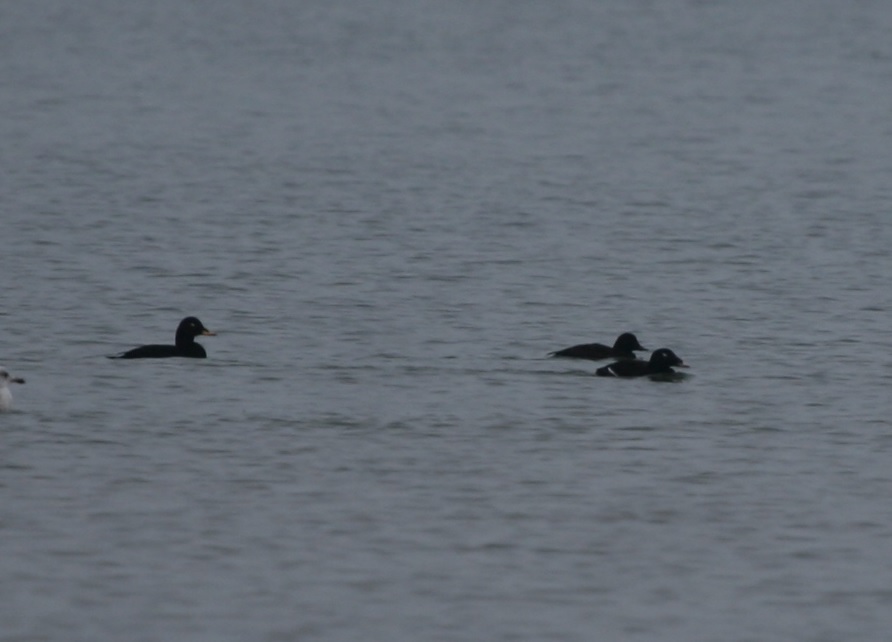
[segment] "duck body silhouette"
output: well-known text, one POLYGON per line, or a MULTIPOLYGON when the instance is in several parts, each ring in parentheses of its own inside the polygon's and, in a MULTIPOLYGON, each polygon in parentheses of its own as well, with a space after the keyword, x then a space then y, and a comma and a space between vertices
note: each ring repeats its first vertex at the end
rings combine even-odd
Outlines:
POLYGON ((596 370, 596 375, 608 377, 621 377, 628 378, 655 375, 671 375, 676 373, 673 367, 688 367, 673 351, 667 348, 662 348, 653 352, 649 361, 635 360, 619 361, 596 370))
POLYGON ((627 332, 619 335, 612 347, 599 343, 581 344, 551 353, 549 356, 567 358, 574 358, 592 360, 602 360, 610 358, 617 359, 636 359, 634 352, 646 350, 639 342, 635 334, 627 332))
POLYGON ((117 359, 166 358, 175 357, 198 358, 206 358, 207 354, 203 346, 195 342, 196 336, 215 336, 215 333, 207 329, 197 317, 186 317, 180 323, 176 332, 175 345, 152 344, 144 345, 110 357, 117 359))

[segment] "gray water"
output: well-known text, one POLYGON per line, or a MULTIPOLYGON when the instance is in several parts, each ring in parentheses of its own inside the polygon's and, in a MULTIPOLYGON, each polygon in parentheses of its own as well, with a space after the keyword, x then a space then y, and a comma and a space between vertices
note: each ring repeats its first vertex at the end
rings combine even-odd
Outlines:
POLYGON ((49 0, 0 4, 0 363, 28 382, 15 388, 15 408, 0 417, 0 641, 562 640, 787 641, 886 640, 892 627, 892 360, 888 330, 892 234, 892 6, 878 0, 499 2, 262 0, 126 2, 49 0), (594 378, 597 364, 544 358, 548 352, 580 342, 607 341, 631 329, 648 348, 670 347, 692 366, 681 383, 594 378), (144 343, 170 342, 180 317, 194 314, 219 335, 203 339, 208 360, 112 361, 104 356, 144 343))

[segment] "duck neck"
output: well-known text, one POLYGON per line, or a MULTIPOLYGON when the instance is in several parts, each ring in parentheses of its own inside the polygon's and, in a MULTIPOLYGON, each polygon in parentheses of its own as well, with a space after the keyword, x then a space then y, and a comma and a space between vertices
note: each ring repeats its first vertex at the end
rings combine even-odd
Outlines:
POLYGON ((177 332, 176 336, 175 343, 178 348, 187 348, 194 344, 194 336, 187 332, 177 332))

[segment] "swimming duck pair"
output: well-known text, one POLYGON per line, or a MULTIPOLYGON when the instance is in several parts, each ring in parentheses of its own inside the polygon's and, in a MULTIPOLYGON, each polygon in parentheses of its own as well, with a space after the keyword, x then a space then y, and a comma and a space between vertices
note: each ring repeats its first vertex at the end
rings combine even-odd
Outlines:
POLYGON ((618 359, 613 363, 597 369, 596 376, 635 377, 675 373, 673 367, 688 367, 671 349, 663 348, 654 351, 648 361, 638 360, 634 352, 646 350, 633 333, 622 333, 611 347, 598 343, 576 345, 565 349, 550 353, 552 357, 575 358, 591 360, 618 359))

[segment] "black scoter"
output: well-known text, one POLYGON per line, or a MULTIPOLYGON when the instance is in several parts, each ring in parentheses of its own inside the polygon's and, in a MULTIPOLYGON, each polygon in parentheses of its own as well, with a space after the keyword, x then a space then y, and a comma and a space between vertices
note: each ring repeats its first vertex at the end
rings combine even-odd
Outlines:
POLYGON ((671 374, 675 373, 672 367, 688 367, 671 349, 663 348, 653 352, 649 361, 637 360, 631 360, 619 361, 596 370, 596 375, 611 377, 637 377, 651 375, 671 374))
POLYGON ((186 317, 180 323, 176 332, 175 345, 165 345, 155 344, 141 346, 111 357, 123 359, 181 357, 197 358, 206 358, 207 354, 204 348, 193 340, 198 336, 215 336, 215 333, 207 329, 197 317, 186 317))
POLYGON ((647 350, 640 345, 635 335, 627 332, 619 335, 612 347, 598 343, 582 344, 551 353, 549 356, 558 357, 586 359, 591 360, 601 360, 610 358, 617 359, 635 359, 634 350, 647 350))

